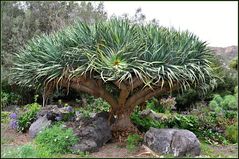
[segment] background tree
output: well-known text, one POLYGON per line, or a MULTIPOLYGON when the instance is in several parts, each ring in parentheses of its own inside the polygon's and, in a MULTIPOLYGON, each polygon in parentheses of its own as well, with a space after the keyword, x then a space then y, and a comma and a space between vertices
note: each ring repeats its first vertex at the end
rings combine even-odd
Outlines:
POLYGON ((129 116, 136 106, 157 95, 167 94, 175 90, 182 91, 192 87, 200 90, 205 91, 211 83, 212 79, 208 58, 210 50, 207 48, 206 43, 201 41, 194 34, 187 32, 179 32, 175 30, 157 26, 152 24, 144 25, 134 23, 124 20, 111 19, 105 22, 99 22, 92 25, 80 22, 48 36, 44 35, 33 39, 16 56, 11 79, 20 85, 30 86, 38 85, 44 87, 44 101, 54 90, 60 87, 72 88, 80 92, 86 92, 96 97, 102 98, 111 105, 110 114, 116 116, 116 120, 112 125, 113 131, 135 131, 134 127, 131 123, 129 116))
POLYGON ((79 19, 87 23, 92 23, 96 21, 103 21, 107 19, 107 14, 104 10, 104 6, 103 3, 97 3, 93 5, 91 2, 82 2, 80 3, 72 1, 71 2, 49 1, 20 1, 22 2, 14 1, 5 2, 1 2, 1 14, 2 24, 1 33, 2 37, 1 42, 2 42, 1 51, 1 76, 2 90, 8 93, 13 92, 19 94, 24 97, 19 104, 30 103, 33 99, 32 94, 37 93, 33 87, 31 90, 14 85, 14 82, 9 85, 8 74, 9 76, 9 71, 13 64, 12 57, 14 53, 18 52, 20 47, 24 46, 30 39, 41 34, 49 34, 53 32, 63 28, 71 24, 76 20, 79 19))

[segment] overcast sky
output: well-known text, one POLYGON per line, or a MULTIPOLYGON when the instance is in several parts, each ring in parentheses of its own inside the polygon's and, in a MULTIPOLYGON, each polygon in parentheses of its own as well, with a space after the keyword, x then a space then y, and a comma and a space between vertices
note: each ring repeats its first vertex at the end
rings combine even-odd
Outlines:
POLYGON ((121 1, 105 1, 104 5, 109 17, 113 14, 117 15, 121 15, 125 13, 129 13, 129 16, 133 16, 137 8, 141 8, 143 13, 146 15, 146 19, 149 20, 155 19, 159 20, 159 24, 165 26, 170 27, 172 26, 177 29, 184 30, 188 29, 190 31, 199 36, 200 40, 208 41, 209 46, 213 46, 224 47, 238 44, 238 2, 181 2, 170 2, 156 1, 144 2, 140 1, 136 2, 121 1))

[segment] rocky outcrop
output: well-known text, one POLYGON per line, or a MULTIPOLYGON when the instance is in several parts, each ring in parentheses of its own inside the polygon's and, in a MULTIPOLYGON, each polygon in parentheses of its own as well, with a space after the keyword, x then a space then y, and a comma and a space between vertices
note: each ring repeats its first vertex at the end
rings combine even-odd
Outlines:
POLYGON ((102 146, 112 138, 111 129, 107 119, 108 119, 108 115, 106 112, 102 112, 95 115, 95 116, 82 119, 80 121, 67 124, 67 127, 73 128, 75 135, 79 137, 79 141, 76 145, 72 146, 72 150, 75 151, 79 151, 86 152, 84 151, 93 152, 98 151, 99 147, 101 147, 102 146))
POLYGON ((36 121, 32 123, 29 129, 29 134, 31 138, 34 138, 38 133, 46 128, 51 125, 51 121, 46 118, 48 117, 44 116, 43 117, 39 117, 36 121))
POLYGON ((153 151, 159 154, 172 154, 175 156, 180 156, 191 155, 196 156, 200 155, 200 143, 195 134, 190 131, 181 129, 162 129, 150 128, 150 130, 146 132, 145 136, 144 137, 144 144, 148 147, 153 151))

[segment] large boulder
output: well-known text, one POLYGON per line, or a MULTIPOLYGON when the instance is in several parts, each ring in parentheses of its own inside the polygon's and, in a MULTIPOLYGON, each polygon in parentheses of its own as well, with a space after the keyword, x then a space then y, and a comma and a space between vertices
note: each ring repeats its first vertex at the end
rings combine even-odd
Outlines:
POLYGON ((191 155, 196 156, 200 155, 200 143, 195 134, 190 131, 181 129, 162 129, 150 128, 150 130, 146 132, 145 136, 144 137, 144 144, 156 153, 161 154, 173 154, 173 155, 178 157, 179 156, 191 155))
POLYGON ((32 123, 29 129, 29 134, 31 138, 34 138, 38 133, 46 128, 51 125, 51 121, 46 118, 48 117, 44 116, 43 117, 39 117, 36 121, 32 123))
POLYGON ((72 123, 67 125, 67 127, 72 127, 75 134, 75 135, 79 137, 79 142, 75 145, 72 148, 73 151, 79 151, 86 152, 84 151, 93 152, 98 151, 99 147, 101 147, 102 146, 112 138, 111 129, 107 119, 108 119, 108 117, 107 113, 103 112, 95 115, 95 116, 83 119, 81 121, 72 123))

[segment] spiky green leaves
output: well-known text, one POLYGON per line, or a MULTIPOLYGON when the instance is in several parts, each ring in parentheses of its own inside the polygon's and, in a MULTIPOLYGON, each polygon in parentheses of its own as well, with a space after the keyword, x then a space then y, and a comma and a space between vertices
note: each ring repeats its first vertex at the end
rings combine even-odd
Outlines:
POLYGON ((133 24, 128 21, 122 20, 112 19, 105 22, 97 23, 93 25, 89 25, 79 22, 63 30, 48 36, 46 35, 33 39, 16 57, 12 75, 14 82, 19 84, 26 85, 38 83, 43 84, 48 81, 62 77, 70 78, 79 76, 87 73, 91 73, 93 77, 102 79, 106 81, 116 80, 133 82, 133 78, 140 78, 147 86, 158 86, 163 87, 167 81, 171 87, 176 82, 181 84, 182 89, 186 89, 193 86, 202 86, 206 88, 212 78, 211 76, 208 58, 209 52, 205 43, 200 41, 196 36, 188 32, 180 32, 173 29, 169 29, 149 24, 145 25, 133 24))

